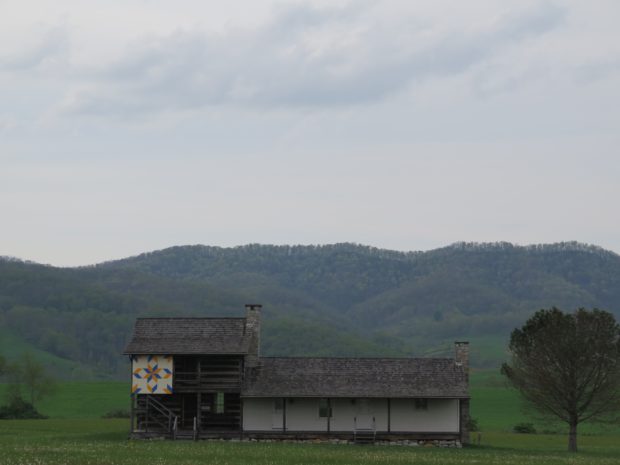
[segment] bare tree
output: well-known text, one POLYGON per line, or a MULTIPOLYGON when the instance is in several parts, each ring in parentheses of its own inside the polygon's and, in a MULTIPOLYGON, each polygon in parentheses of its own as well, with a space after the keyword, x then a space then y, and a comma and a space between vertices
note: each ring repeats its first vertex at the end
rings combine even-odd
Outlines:
POLYGON ((43 365, 28 352, 25 352, 17 363, 13 364, 11 368, 12 375, 15 380, 15 383, 18 387, 14 395, 19 395, 22 385, 26 392, 30 403, 34 407, 35 401, 51 394, 55 391, 56 385, 54 379, 48 374, 43 365))
POLYGON ((582 422, 590 420, 613 420, 620 410, 620 327, 610 313, 596 309, 589 311, 582 308, 571 314, 564 313, 556 308, 540 310, 531 317, 523 327, 512 332, 509 346, 512 356, 512 363, 503 363, 502 372, 521 393, 527 402, 543 415, 558 418, 569 425, 568 451, 577 452, 577 427, 582 422))

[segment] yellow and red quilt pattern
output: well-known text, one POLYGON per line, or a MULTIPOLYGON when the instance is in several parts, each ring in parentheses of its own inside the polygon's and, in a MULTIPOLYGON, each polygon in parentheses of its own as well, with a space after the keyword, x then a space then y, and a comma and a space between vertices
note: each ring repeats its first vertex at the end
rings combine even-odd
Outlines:
POLYGON ((168 355, 134 355, 131 357, 132 363, 132 394, 173 394, 173 357, 168 355))

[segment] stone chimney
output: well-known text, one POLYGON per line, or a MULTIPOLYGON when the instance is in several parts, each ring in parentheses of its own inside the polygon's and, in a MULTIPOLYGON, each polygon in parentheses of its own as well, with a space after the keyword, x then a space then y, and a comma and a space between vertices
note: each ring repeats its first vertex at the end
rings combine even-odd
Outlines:
POLYGON ((258 304, 245 304, 246 312, 245 333, 249 340, 248 353, 245 360, 245 367, 250 368, 257 367, 260 362, 260 316, 262 305, 258 304))
POLYGON ((456 365, 462 367, 468 379, 469 379, 469 342, 465 341, 455 341, 455 359, 456 365))

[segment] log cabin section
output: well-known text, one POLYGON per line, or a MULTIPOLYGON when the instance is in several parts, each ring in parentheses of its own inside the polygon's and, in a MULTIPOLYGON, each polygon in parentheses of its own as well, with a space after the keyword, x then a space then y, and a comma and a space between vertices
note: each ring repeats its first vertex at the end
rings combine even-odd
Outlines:
POLYGON ((455 343, 455 358, 358 358, 260 357, 260 305, 246 305, 246 316, 241 318, 142 318, 137 320, 132 338, 125 351, 132 361, 131 437, 210 438, 289 438, 300 439, 337 438, 366 442, 401 439, 445 440, 468 443, 467 423, 469 415, 468 372, 469 347, 467 342, 455 343))
POLYGON ((245 318, 139 318, 136 322, 132 338, 125 351, 132 361, 131 437, 190 437, 230 436, 239 435, 241 428, 241 392, 245 367, 258 360, 258 353, 250 353, 258 350, 259 344, 260 321, 259 316, 260 306, 248 304, 245 318))

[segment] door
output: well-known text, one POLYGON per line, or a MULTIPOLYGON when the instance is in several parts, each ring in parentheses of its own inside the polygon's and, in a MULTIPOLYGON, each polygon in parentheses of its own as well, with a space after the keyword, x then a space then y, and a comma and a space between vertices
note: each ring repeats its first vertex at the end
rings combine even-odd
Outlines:
POLYGON ((370 399, 357 399, 357 409, 355 426, 357 430, 374 430, 375 426, 375 418, 370 399))
POLYGON ((284 426, 284 399, 280 398, 273 399, 272 422, 272 429, 277 430, 282 430, 284 426))
POLYGON ((181 401, 181 418, 179 418, 179 429, 189 430, 193 430, 194 426, 194 419, 198 414, 198 398, 197 394, 182 394, 181 401))

